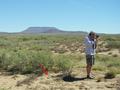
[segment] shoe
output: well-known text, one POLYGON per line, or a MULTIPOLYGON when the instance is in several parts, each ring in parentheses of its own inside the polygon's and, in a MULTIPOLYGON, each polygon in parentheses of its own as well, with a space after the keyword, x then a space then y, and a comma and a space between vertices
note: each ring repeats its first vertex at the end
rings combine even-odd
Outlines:
POLYGON ((87 79, 94 79, 94 77, 89 77, 91 76, 87 75, 87 79))

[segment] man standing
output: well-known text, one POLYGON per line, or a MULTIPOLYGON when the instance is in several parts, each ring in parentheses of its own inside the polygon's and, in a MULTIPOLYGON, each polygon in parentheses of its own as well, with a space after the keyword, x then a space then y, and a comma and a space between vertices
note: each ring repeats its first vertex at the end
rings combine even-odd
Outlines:
POLYGON ((93 79, 93 77, 91 75, 92 65, 93 67, 94 63, 95 58, 94 58, 96 46, 97 45, 96 42, 96 36, 95 32, 90 32, 88 36, 86 37, 85 38, 85 42, 84 40, 85 45, 85 49, 86 59, 87 67, 86 65, 87 77, 89 79, 93 79))

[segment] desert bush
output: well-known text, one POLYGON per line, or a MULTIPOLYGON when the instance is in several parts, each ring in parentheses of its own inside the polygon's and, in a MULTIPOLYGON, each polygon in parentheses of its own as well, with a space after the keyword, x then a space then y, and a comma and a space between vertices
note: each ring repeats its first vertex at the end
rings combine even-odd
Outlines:
POLYGON ((108 55, 112 55, 112 52, 109 52, 108 55))
POLYGON ((119 49, 120 47, 120 41, 107 41, 107 47, 110 48, 115 48, 119 49))
POLYGON ((96 58, 96 63, 94 67, 92 68, 95 70, 106 71, 112 69, 113 72, 114 70, 116 74, 119 74, 120 72, 119 67, 120 69, 120 61, 119 56, 117 57, 110 56, 104 55, 97 55, 96 58), (102 66, 101 67, 101 65, 102 65, 102 66))
POLYGON ((118 57, 118 55, 116 54, 111 55, 114 57, 118 57))
POLYGON ((105 73, 105 79, 110 79, 115 78, 116 75, 114 71, 107 71, 109 72, 105 73))
POLYGON ((64 72, 62 73, 67 73, 67 74, 71 72, 73 65, 73 59, 68 56, 62 55, 57 56, 55 59, 56 59, 55 62, 55 66, 59 69, 57 70, 64 72))
POLYGON ((6 40, 0 40, 0 47, 7 47, 14 46, 16 43, 6 40))
POLYGON ((52 59, 51 57, 51 53, 49 52, 45 52, 43 51, 39 52, 20 50, 22 51, 18 51, 17 53, 12 51, 10 52, 4 52, 1 54, 0 59, 1 63, 0 64, 2 68, 8 71, 10 71, 14 73, 17 72, 24 74, 29 73, 34 73, 32 72, 36 73, 39 69, 40 70, 39 64, 41 64, 45 66, 48 70, 52 68, 53 64, 54 64, 52 59))

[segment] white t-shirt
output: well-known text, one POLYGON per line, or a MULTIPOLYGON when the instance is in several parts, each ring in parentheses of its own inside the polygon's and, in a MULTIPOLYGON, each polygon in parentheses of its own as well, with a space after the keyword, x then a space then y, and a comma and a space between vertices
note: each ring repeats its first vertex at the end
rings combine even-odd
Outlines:
POLYGON ((84 41, 85 47, 85 51, 86 55, 94 55, 95 53, 95 41, 89 39, 88 35, 87 38, 86 36, 84 41))

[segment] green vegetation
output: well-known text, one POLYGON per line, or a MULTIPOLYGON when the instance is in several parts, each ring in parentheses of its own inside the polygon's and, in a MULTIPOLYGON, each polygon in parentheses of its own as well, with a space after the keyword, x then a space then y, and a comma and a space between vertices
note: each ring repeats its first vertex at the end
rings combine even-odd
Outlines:
MULTIPOLYGON (((14 34, 16 35, 1 35, 0 38, 0 68, 13 73, 11 74, 18 73, 23 74, 34 73, 38 73, 42 72, 42 71, 39 66, 39 64, 43 64, 47 69, 49 71, 59 72, 60 71, 69 73, 75 68, 85 68, 86 64, 85 56, 81 54, 76 54, 76 52, 80 52, 79 53, 84 51, 83 44, 83 40, 84 36, 82 35, 18 35, 14 34), (65 53, 69 52, 69 54, 67 54, 65 53)), ((110 70, 114 71, 115 74, 120 74, 120 69, 119 71, 120 65, 120 56, 116 55, 118 54, 112 55, 112 53, 109 53, 109 55, 96 55, 96 63, 93 69, 99 71, 104 71, 106 72, 110 70)), ((110 36, 103 35, 101 39, 107 42, 107 46, 108 48, 117 49, 115 48, 119 49, 120 45, 118 36, 114 36, 110 37, 110 36)), ((107 76, 108 75, 109 77, 109 73, 105 75, 107 76)))
POLYGON ((111 70, 109 71, 114 71, 115 74, 120 74, 120 70, 118 69, 120 66, 120 58, 119 60, 120 57, 116 57, 103 55, 96 55, 96 63, 94 67, 92 68, 95 70, 104 71, 111 70))
POLYGON ((62 71, 64 73, 70 73, 73 67, 73 64, 74 58, 69 55, 65 56, 66 55, 58 55, 60 56, 56 56, 55 59, 55 67, 59 68, 58 69, 58 71, 62 71))
POLYGON ((110 71, 106 73, 105 76, 106 79, 110 79, 115 78, 116 74, 115 75, 114 71, 110 71))
POLYGON ((107 41, 108 45, 106 46, 109 48, 116 48, 116 49, 120 48, 120 41, 107 41))
POLYGON ((113 48, 118 49, 120 49, 120 35, 104 35, 102 36, 102 40, 103 40, 107 42, 107 46, 108 48, 112 48, 113 50, 113 48))
POLYGON ((50 69, 53 64, 53 62, 51 58, 51 56, 49 52, 40 51, 39 53, 39 51, 37 52, 33 51, 21 50, 16 52, 12 51, 5 51, 1 52, 0 59, 1 64, 0 62, 1 69, 2 68, 8 71, 12 71, 14 73, 18 72, 19 73, 29 73, 36 72, 37 69, 39 69, 39 64, 43 64, 45 67, 50 69))

